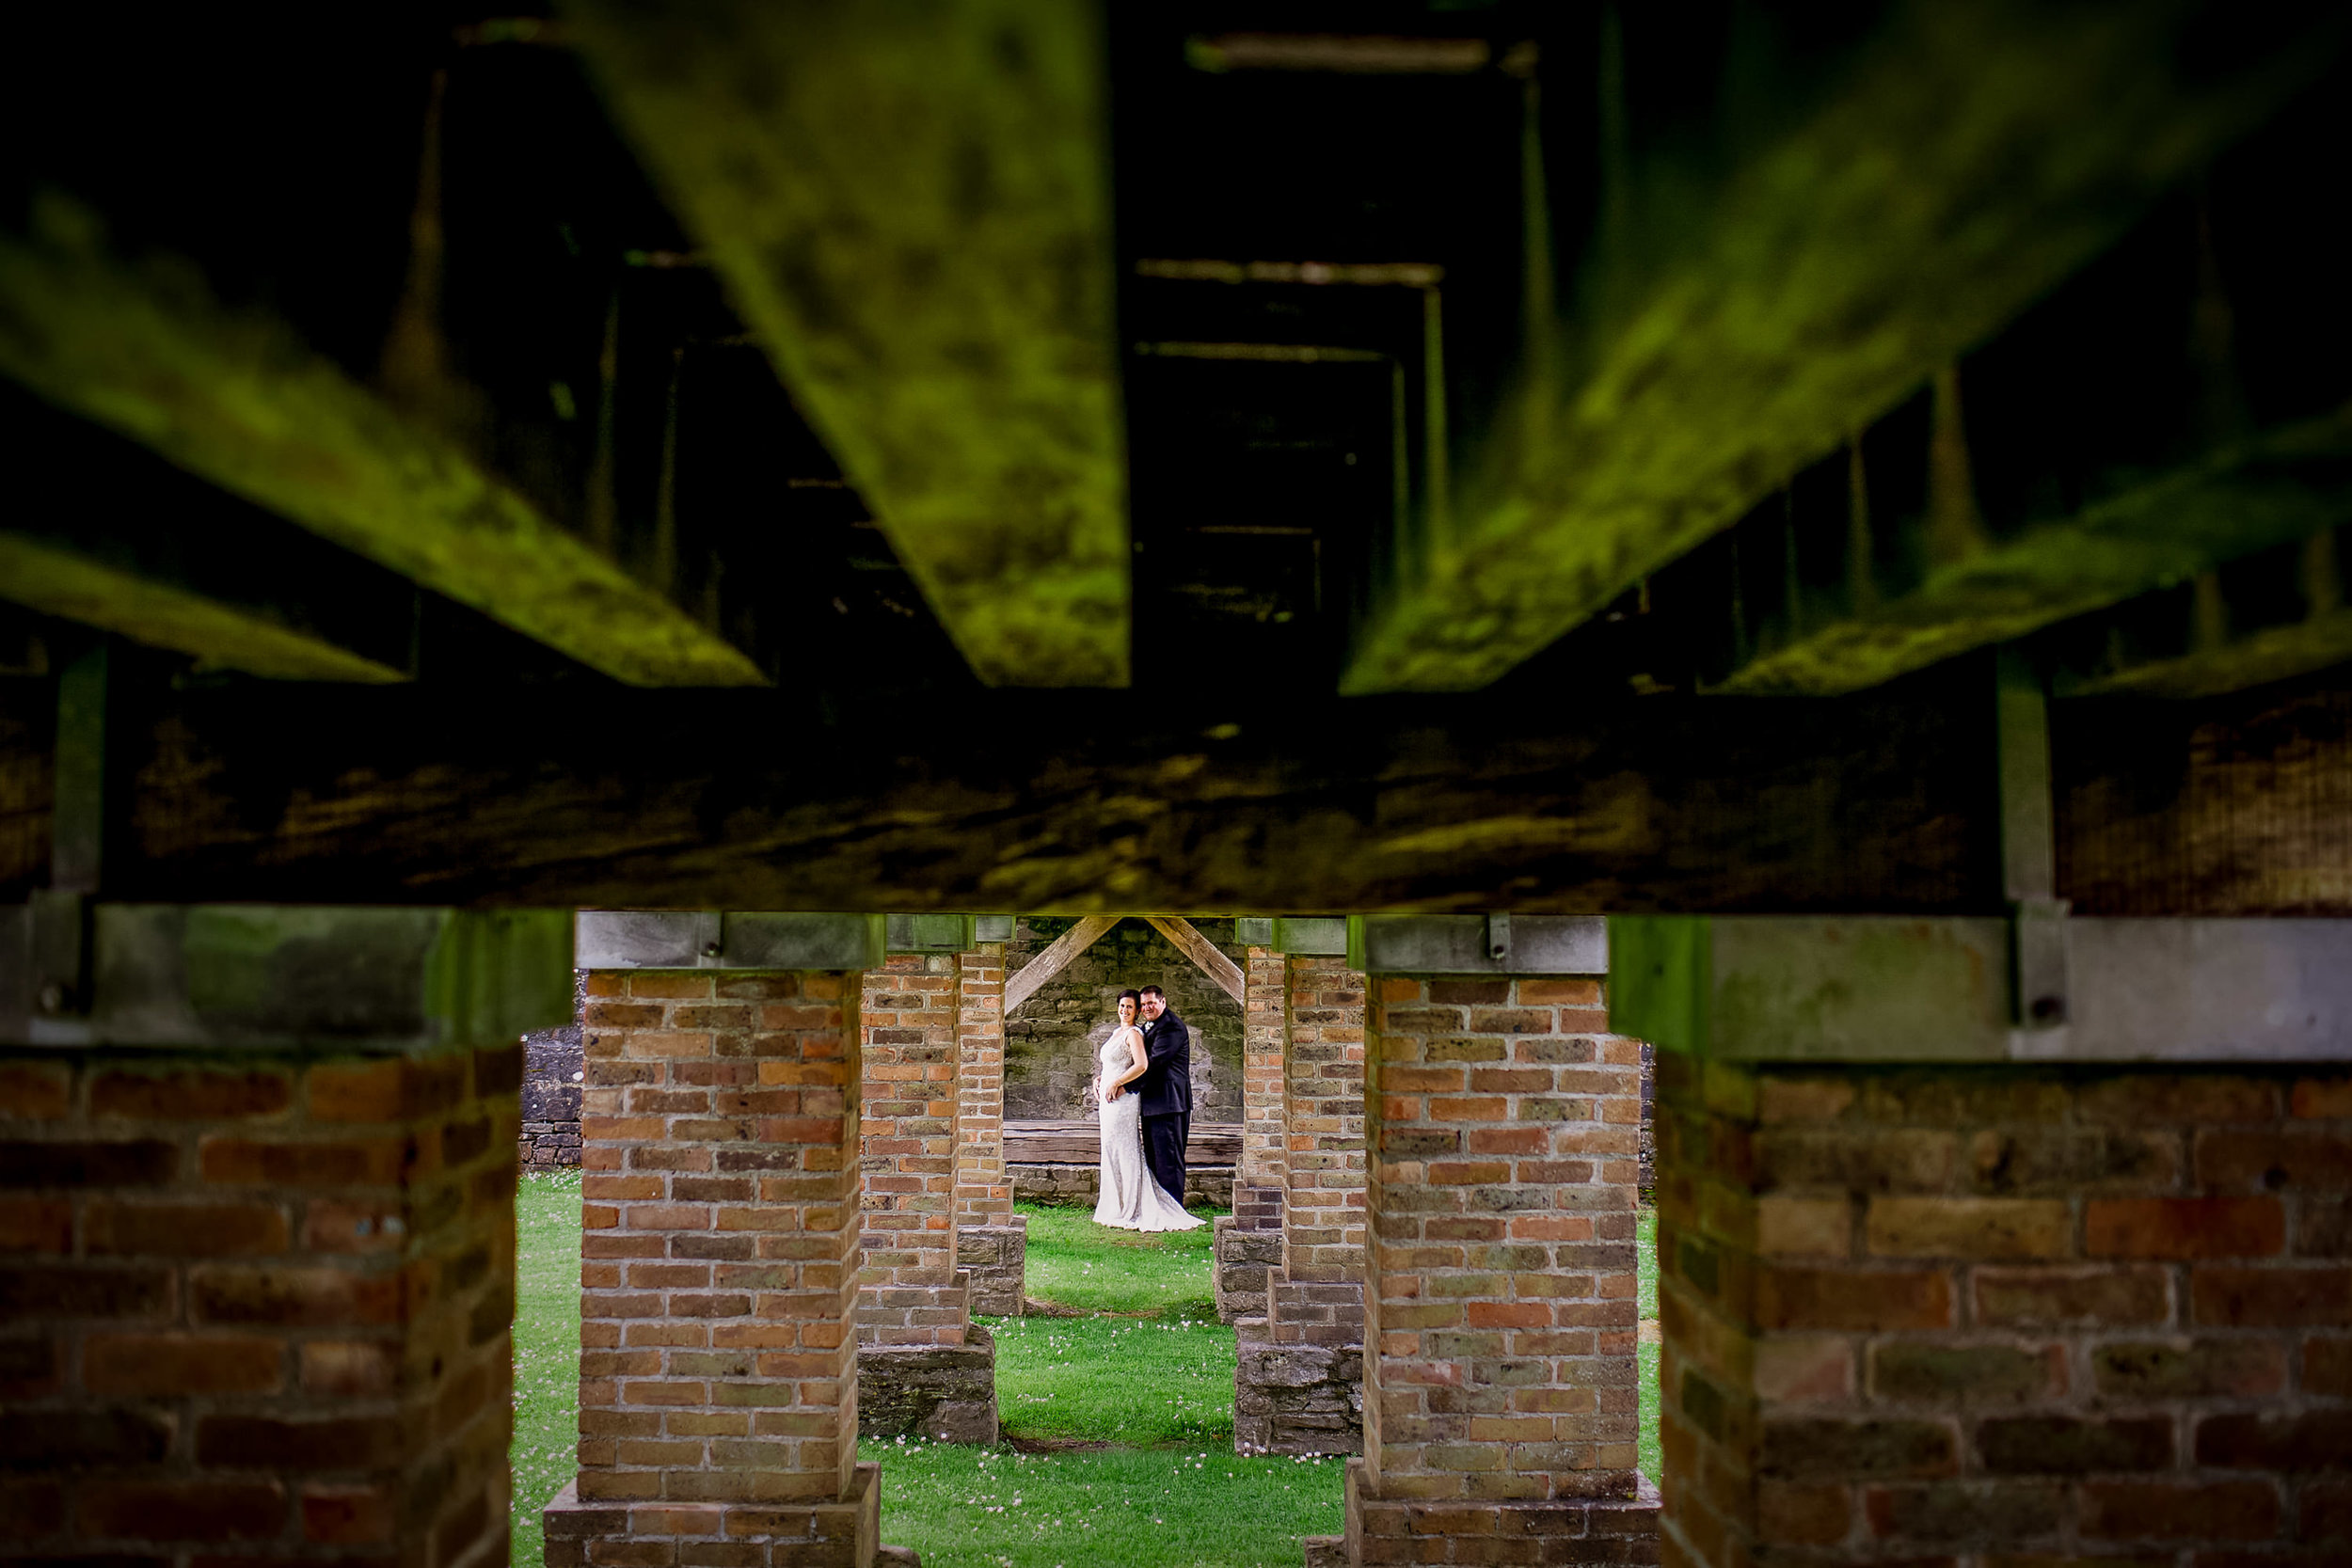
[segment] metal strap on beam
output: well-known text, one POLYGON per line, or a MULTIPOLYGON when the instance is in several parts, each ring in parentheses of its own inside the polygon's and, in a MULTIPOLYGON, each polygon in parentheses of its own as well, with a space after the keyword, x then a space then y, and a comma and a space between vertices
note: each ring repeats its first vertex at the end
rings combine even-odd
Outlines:
POLYGON ((884 915, 788 912, 580 911, 576 918, 577 963, 585 969, 865 970, 880 966, 887 950, 884 915))
POLYGON ((1733 916, 1612 918, 1612 1027, 1666 1049, 1716 1059, 1864 1062, 2319 1060, 2352 1056, 2352 920, 2073 917, 2066 922, 2073 993, 2067 1028, 2021 1027, 2012 1010, 2017 956, 2009 923, 1996 917, 1941 918, 1733 916))
POLYGON ((2041 675, 2015 647, 2002 648, 1996 661, 1996 738, 2004 887, 2011 907, 2011 1013, 2017 1027, 2034 1032, 2065 1028, 2070 1014, 2069 902, 2056 896, 2056 837, 2047 701, 2041 675))
POLYGON ((1347 955, 1350 967, 1370 973, 1414 974, 1606 974, 1611 967, 1609 922, 1602 916, 1375 914, 1349 916, 1347 955))
POLYGON ((233 1048, 242 1051, 420 1051, 510 1043, 526 1031, 560 1026, 574 1017, 570 918, 564 911, 469 911, 439 909, 99 904, 90 908, 90 980, 83 1005, 60 1014, 10 980, 34 973, 26 955, 38 933, 29 906, 0 909, 0 1045, 233 1048))

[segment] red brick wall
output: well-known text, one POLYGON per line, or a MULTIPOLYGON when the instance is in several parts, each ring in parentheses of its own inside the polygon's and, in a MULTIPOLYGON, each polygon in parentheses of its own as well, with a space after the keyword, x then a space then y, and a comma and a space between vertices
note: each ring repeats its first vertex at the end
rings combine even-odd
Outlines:
POLYGON ((11 1554, 128 1562, 366 1558, 437 1568, 505 1562, 519 1046, 415 1058, 288 1059, 129 1053, 60 1061, 27 1053, 0 1055, 0 1533, 11 1554))
POLYGON ((1669 1560, 1726 1565, 1782 1556, 1824 1562, 2107 1560, 2225 1568, 2352 1561, 2352 1079, 2283 1070, 1708 1069, 1661 1052, 1659 1140, 1669 1560))
POLYGON ((1265 946, 1246 948, 1243 1058, 1243 1148, 1235 1174, 1235 1214, 1248 1229, 1263 1228, 1268 1221, 1279 1225, 1280 1190, 1285 1180, 1285 1117, 1284 1044, 1288 1033, 1286 959, 1265 946))
POLYGON ((962 1344, 968 1319, 955 1277, 955 1206, 958 1101, 958 975, 955 957, 897 956, 864 976, 861 1132, 863 1231, 857 1323, 861 1341, 882 1344, 962 1344))
MULTIPOLYGON (((1416 978, 1374 976, 1367 1117, 1373 1236, 1367 1307, 1366 1486, 1383 1503, 1520 1503, 1630 1496, 1636 1490, 1635 1225, 1639 1110, 1639 1043, 1607 1034, 1597 981, 1532 978, 1416 978)), ((1373 1537, 1491 1533, 1499 1525, 1472 1510, 1380 1528, 1368 1512, 1363 1528, 1373 1537)))
POLYGON ((851 1311, 857 1243, 858 975, 817 973, 740 974, 645 971, 593 974, 586 1015, 580 1503, 629 1505, 625 1521, 549 1519, 549 1560, 651 1561, 637 1545, 596 1544, 596 1536, 624 1535, 644 1548, 679 1538, 815 1540, 846 1526, 785 1503, 850 1497, 856 1420, 851 1311))
POLYGON ((1012 1193, 1004 1160, 1004 944, 991 942, 957 956, 960 1110, 957 1124, 956 1224, 961 1227, 1003 1227, 1012 1223, 1012 1193))
POLYGON ((1293 1282, 1361 1281, 1364 1267, 1365 1096, 1365 979, 1336 958, 1294 957, 1288 960, 1289 992, 1287 1070, 1285 1273, 1293 1282))

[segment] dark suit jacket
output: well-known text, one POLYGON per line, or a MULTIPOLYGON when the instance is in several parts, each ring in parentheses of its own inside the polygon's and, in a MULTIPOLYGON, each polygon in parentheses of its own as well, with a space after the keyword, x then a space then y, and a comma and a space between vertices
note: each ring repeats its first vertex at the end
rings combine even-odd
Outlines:
POLYGON ((1140 1115, 1148 1117, 1190 1112, 1189 1032, 1180 1017, 1167 1009, 1156 1022, 1145 1024, 1148 1068, 1129 1087, 1141 1097, 1140 1115))

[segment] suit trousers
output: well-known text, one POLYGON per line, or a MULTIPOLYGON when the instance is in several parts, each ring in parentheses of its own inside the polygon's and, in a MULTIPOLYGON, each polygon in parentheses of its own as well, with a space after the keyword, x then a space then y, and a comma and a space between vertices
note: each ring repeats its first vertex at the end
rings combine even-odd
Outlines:
POLYGON ((1184 1160, 1189 1130, 1189 1112, 1140 1117, 1145 1163, 1157 1183, 1181 1205, 1184 1196, 1184 1160))

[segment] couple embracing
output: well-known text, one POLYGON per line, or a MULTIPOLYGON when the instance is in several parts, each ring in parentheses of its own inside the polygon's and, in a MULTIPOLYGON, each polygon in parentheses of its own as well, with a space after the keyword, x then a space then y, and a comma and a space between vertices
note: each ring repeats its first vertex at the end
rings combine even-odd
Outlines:
POLYGON ((1117 1002, 1119 1022, 1101 1049, 1095 1086, 1101 1139, 1100 1195, 1094 1219, 1104 1225, 1146 1231, 1185 1230, 1205 1223, 1184 1210, 1184 1159, 1190 1125, 1189 1034, 1182 1020, 1168 1009, 1159 986, 1121 991, 1117 1002))

